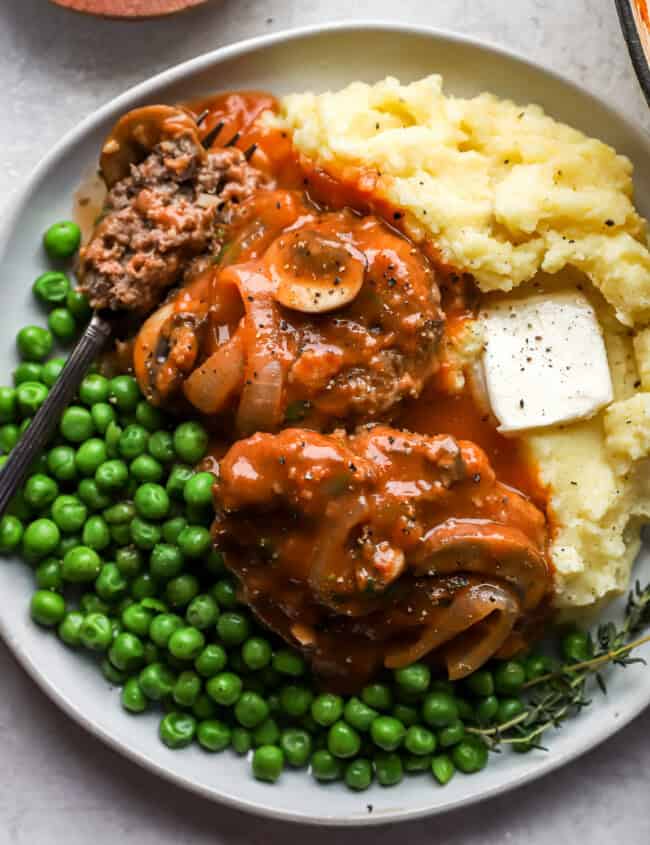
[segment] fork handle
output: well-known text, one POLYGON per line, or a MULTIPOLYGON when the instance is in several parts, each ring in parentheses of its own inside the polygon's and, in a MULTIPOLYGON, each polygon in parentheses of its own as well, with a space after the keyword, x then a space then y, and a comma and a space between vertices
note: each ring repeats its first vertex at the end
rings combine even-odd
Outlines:
POLYGON ((47 444, 59 421, 60 417, 77 390, 88 369, 103 347, 112 331, 111 323, 100 315, 94 314, 41 407, 37 411, 27 429, 9 455, 0 472, 0 516, 2 516, 14 495, 27 476, 32 463, 36 457, 47 444))

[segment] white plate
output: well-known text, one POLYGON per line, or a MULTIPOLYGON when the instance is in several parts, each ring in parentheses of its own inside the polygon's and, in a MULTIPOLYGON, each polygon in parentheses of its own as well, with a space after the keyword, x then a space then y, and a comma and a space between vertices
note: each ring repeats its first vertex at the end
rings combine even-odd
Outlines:
MULTIPOLYGON (((501 49, 460 36, 414 27, 363 23, 311 28, 254 39, 215 51, 160 74, 105 105, 62 140, 37 169, 10 213, 0 258, 3 280, 0 320, 0 372, 8 374, 13 364, 12 340, 18 327, 37 318, 30 291, 31 281, 47 267, 40 246, 41 234, 52 221, 70 214, 72 196, 83 170, 96 161, 100 142, 116 117, 136 105, 161 101, 173 102, 219 89, 260 88, 280 94, 294 90, 336 88, 356 79, 374 81, 390 73, 408 81, 432 72, 443 73, 448 91, 468 96, 486 90, 520 101, 540 103, 550 114, 612 144, 635 161, 638 202, 642 212, 650 216, 649 140, 630 122, 597 99, 551 73, 501 49)), ((443 790, 428 776, 411 777, 393 789, 376 788, 355 795, 340 784, 321 787, 303 773, 285 773, 277 785, 262 784, 251 777, 247 763, 229 753, 209 756, 197 747, 175 752, 166 749, 157 738, 157 716, 129 716, 120 709, 117 690, 109 687, 98 671, 29 621, 27 607, 33 587, 32 572, 18 560, 0 564, 0 593, 3 597, 0 630, 7 643, 32 677, 67 713, 114 748, 149 769, 200 794, 252 812, 303 822, 356 825, 402 820, 431 814, 489 797, 551 771, 613 734, 650 703, 650 672, 639 666, 613 673, 606 699, 595 692, 596 702, 562 730, 545 736, 550 753, 504 754, 475 776, 458 776, 443 790)), ((636 566, 640 579, 650 581, 650 554, 636 566)))

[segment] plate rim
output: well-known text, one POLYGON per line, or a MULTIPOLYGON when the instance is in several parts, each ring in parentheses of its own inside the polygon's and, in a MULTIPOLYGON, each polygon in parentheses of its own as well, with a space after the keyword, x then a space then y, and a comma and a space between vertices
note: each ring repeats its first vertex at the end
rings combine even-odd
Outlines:
MULTIPOLYGON (((401 23, 384 19, 368 20, 352 19, 294 27, 233 42, 172 66, 134 85, 94 110, 62 136, 37 164, 23 184, 14 191, 0 210, 0 256, 6 251, 8 236, 32 196, 34 188, 58 157, 84 136, 98 127, 110 114, 144 97, 160 86, 180 81, 186 76, 203 71, 228 59, 274 45, 331 32, 384 32, 428 37, 466 45, 513 60, 547 76, 577 93, 592 100, 627 128, 648 149, 648 137, 639 122, 582 85, 543 64, 494 41, 438 27, 401 23)), ((605 721, 582 745, 555 752, 530 771, 515 776, 507 783, 494 784, 473 795, 451 800, 446 805, 388 810, 373 814, 335 818, 276 808, 268 804, 224 794, 197 783, 150 758, 147 753, 125 745, 89 717, 43 673, 7 628, 0 614, 0 635, 17 661, 37 685, 66 715, 122 756, 153 774, 215 803, 219 803, 240 811, 280 821, 327 827, 348 827, 375 826, 429 817, 476 804, 529 783, 577 759, 620 731, 650 705, 650 697, 642 697, 619 718, 614 729, 605 721)))

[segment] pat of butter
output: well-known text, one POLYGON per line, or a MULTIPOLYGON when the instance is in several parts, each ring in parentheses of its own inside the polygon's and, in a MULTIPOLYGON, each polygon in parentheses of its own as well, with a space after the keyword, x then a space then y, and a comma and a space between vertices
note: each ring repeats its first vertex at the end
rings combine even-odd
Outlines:
POLYGON ((591 417, 613 399, 612 383, 603 336, 595 311, 585 296, 577 292, 564 292, 504 301, 491 305, 482 312, 486 343, 483 359, 485 382, 491 408, 499 423, 498 430, 503 433, 517 432, 591 417))

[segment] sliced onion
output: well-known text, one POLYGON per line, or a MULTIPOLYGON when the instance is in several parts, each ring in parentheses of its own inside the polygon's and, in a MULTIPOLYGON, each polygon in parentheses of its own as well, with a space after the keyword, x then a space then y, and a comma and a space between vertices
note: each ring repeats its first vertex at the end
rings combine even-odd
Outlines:
POLYGON ((385 655, 384 666, 392 669, 404 667, 422 658, 434 650, 451 643, 444 651, 450 678, 455 679, 469 674, 488 660, 505 642, 520 614, 520 604, 512 590, 504 585, 481 583, 462 588, 454 593, 451 605, 437 607, 432 614, 432 619, 415 642, 389 649, 385 655))
POLYGON ((183 385, 183 392, 192 405, 204 414, 213 414, 222 411, 229 401, 241 388, 244 379, 245 365, 244 347, 241 329, 238 329, 230 340, 220 346, 202 365, 195 369, 183 385))
POLYGON ((241 434, 247 435, 256 432, 275 428, 280 424, 282 417, 283 374, 280 361, 272 360, 263 365, 250 380, 247 380, 242 391, 240 403, 237 414, 237 426, 241 434))

